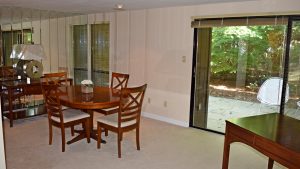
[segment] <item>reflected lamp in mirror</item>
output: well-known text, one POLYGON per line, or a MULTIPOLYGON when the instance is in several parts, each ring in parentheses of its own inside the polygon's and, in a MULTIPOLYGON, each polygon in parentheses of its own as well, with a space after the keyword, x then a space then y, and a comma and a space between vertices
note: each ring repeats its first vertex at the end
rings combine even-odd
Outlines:
POLYGON ((31 60, 39 60, 46 59, 46 57, 42 45, 38 44, 15 44, 14 46, 13 44, 12 54, 11 52, 10 58, 14 59, 31 60))
POLYGON ((13 46, 12 54, 11 52, 10 58, 13 59, 17 60, 17 64, 15 66, 17 70, 17 74, 23 79, 27 78, 36 79, 41 77, 43 72, 43 66, 41 62, 41 60, 46 59, 43 48, 41 45, 37 44, 17 44, 13 46))

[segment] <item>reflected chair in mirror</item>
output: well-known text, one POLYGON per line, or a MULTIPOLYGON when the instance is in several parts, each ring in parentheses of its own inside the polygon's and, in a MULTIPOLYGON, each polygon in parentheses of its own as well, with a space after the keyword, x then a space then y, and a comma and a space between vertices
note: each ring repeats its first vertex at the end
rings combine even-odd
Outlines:
MULTIPOLYGON (((280 106, 281 102, 282 88, 283 83, 283 79, 279 77, 272 77, 263 82, 258 92, 257 96, 257 100, 260 101, 261 104, 263 104, 271 106, 280 106)), ((286 88, 285 103, 288 101, 289 97, 289 85, 287 84, 286 88)), ((260 104, 259 112, 261 112, 261 106, 260 104)))
POLYGON ((118 157, 121 158, 121 142, 123 138, 123 133, 136 129, 136 142, 137 150, 140 150, 139 132, 140 128, 140 119, 143 100, 147 84, 144 85, 139 87, 129 88, 122 88, 120 92, 120 102, 118 108, 118 113, 116 113, 101 117, 97 119, 97 132, 98 136, 97 141, 97 147, 99 150, 101 143, 101 133, 103 128, 111 131, 117 133, 118 137, 117 136, 118 152, 118 157))
POLYGON ((80 110, 75 109, 71 109, 71 108, 63 110, 60 101, 59 97, 64 94, 59 88, 60 86, 56 84, 48 84, 42 83, 42 90, 45 102, 45 104, 48 116, 49 130, 49 145, 53 144, 52 143, 52 138, 53 136, 52 125, 61 129, 62 148, 62 152, 66 151, 65 150, 65 142, 66 144, 65 135, 65 128, 72 127, 76 125, 80 124, 84 126, 87 137, 87 141, 89 144, 90 140, 90 127, 89 129, 90 123, 90 115, 80 110))
MULTIPOLYGON (((9 118, 10 120, 10 127, 13 127, 13 120, 16 112, 25 110, 24 106, 25 104, 25 99, 24 88, 21 87, 14 89, 12 93, 10 93, 10 97, 9 94, 8 89, 2 86, 1 87, 0 92, 1 90, 1 98, 2 96, 1 102, 2 112, 6 111, 10 108, 8 107, 11 106, 13 111, 13 113, 9 113, 8 119, 9 118), (9 101, 9 97, 11 98, 11 104, 9 101)), ((1 66, 0 69, 0 77, 2 82, 13 80, 17 80, 17 71, 11 66, 1 66)), ((4 115, 4 113, 1 114, 4 115)))

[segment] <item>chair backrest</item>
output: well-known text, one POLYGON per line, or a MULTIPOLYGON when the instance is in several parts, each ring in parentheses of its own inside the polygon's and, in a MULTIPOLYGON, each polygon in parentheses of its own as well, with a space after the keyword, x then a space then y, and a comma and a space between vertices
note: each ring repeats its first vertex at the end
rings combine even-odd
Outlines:
POLYGON ((111 85, 110 87, 114 89, 119 89, 126 88, 128 83, 129 75, 130 74, 124 74, 120 73, 112 72, 111 85))
POLYGON ((67 73, 65 72, 58 72, 54 73, 50 73, 44 74, 43 79, 44 79, 43 82, 45 82, 47 84, 53 84, 57 85, 55 84, 62 85, 70 85, 67 78, 67 73))
POLYGON ((123 126, 120 124, 135 120, 135 123, 133 124, 139 124, 142 106, 143 101, 145 92, 146 90, 147 84, 146 84, 139 87, 129 88, 122 88, 120 94, 120 102, 118 116, 118 127, 119 127, 123 126))
POLYGON ((58 84, 50 84, 42 83, 42 91, 44 98, 46 108, 48 115, 49 120, 50 120, 52 116, 60 118, 60 122, 63 122, 63 116, 61 112, 62 112, 62 107, 60 103, 59 97, 62 93, 62 91, 58 89, 60 85, 58 84))
MULTIPOLYGON (((257 97, 257 98, 261 103, 269 105, 275 105, 279 106, 281 102, 281 97, 283 80, 279 77, 272 77, 268 79, 261 85, 261 86, 258 92, 257 97)), ((289 87, 287 83, 286 90, 285 102, 287 102, 289 98, 289 87)))

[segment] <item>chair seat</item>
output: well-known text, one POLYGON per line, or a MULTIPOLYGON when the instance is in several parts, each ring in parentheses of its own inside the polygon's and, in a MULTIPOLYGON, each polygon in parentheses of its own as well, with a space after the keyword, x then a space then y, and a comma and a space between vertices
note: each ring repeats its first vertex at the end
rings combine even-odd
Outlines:
MULTIPOLYGON (((86 113, 81 111, 82 110, 72 109, 66 109, 62 111, 65 124, 66 123, 72 121, 73 121, 85 118, 90 117, 90 115, 86 113)), ((56 117, 52 116, 51 118, 53 121, 60 122, 60 118, 58 117, 56 117)))
MULTIPOLYGON (((99 117, 97 121, 111 126, 118 127, 118 115, 116 112, 115 114, 107 115, 108 116, 99 117)), ((123 122, 121 123, 121 127, 125 127, 135 124, 137 122, 136 119, 134 120, 123 122)))
POLYGON ((117 106, 115 107, 114 107, 102 109, 101 110, 109 112, 110 111, 112 111, 118 109, 118 106, 117 106))
POLYGON ((120 107, 116 106, 115 107, 100 109, 94 110, 96 111, 103 114, 107 115, 117 113, 118 112, 118 108, 120 107))
POLYGON ((62 109, 63 111, 67 109, 71 109, 69 107, 65 106, 62 105, 62 109))

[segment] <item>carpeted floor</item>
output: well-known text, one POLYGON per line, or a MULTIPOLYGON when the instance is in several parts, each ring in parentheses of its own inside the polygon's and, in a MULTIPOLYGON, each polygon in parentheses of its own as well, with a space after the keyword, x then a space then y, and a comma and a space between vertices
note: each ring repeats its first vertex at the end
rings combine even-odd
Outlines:
MULTIPOLYGON (((131 132, 124 135, 122 146, 122 159, 117 158, 117 151, 116 134, 110 132, 108 137, 104 137, 108 144, 103 144, 101 149, 96 149, 96 143, 93 139, 89 145, 85 140, 66 146, 66 152, 61 153, 61 143, 60 130, 54 129, 53 145, 48 145, 48 128, 46 116, 42 116, 15 121, 13 129, 9 127, 8 119, 4 121, 6 155, 7 165, 7 169, 200 169, 220 169, 222 164, 222 157, 224 136, 192 128, 185 128, 150 119, 146 118, 142 118, 141 125, 141 150, 137 152, 135 142, 135 132, 131 132)), ((231 146, 230 163, 230 169, 263 169, 267 168, 267 158, 254 150, 244 145, 235 143, 231 146)), ((67 131, 67 140, 71 139, 70 130, 67 131)), ((283 168, 275 166, 274 168, 283 168)))

